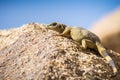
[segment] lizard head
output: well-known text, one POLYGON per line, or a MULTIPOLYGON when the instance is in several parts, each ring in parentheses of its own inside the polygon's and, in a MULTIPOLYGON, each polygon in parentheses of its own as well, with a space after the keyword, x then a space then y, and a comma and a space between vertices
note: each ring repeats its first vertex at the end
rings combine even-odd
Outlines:
POLYGON ((56 31, 60 33, 62 33, 64 30, 66 26, 66 25, 55 22, 54 22, 50 24, 49 24, 47 28, 48 29, 56 31))

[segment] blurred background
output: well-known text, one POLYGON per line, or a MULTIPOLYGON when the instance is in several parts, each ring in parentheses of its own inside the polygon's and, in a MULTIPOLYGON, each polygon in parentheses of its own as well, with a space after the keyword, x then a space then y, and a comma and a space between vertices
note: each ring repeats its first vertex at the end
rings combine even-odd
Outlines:
POLYGON ((86 27, 84 28, 90 29, 94 23, 100 19, 104 16, 113 11, 120 6, 120 0, 0 0, 0 29, 7 29, 15 27, 19 27, 23 25, 24 24, 34 22, 43 23, 48 24, 55 21, 58 22, 63 23, 68 25, 81 26, 86 27))

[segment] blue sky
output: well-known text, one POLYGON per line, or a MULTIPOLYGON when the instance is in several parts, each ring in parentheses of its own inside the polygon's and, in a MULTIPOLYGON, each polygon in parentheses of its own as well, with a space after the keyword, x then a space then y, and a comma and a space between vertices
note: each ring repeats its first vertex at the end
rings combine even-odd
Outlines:
POLYGON ((120 7, 120 0, 0 0, 0 29, 7 29, 15 27, 19 27, 23 25, 24 24, 34 22, 49 24, 49 23, 57 21, 55 22, 58 22, 63 23, 68 25, 81 26, 85 27, 89 29, 92 25, 93 24, 103 16, 104 16, 109 13, 113 11, 117 8, 120 7))

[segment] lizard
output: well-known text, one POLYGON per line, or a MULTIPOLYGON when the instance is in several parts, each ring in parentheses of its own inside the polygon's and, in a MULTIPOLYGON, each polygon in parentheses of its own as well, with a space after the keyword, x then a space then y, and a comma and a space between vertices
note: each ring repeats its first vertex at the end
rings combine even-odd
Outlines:
POLYGON ((74 40, 74 41, 79 43, 83 49, 85 49, 89 48, 97 50, 101 56, 107 60, 109 64, 112 68, 113 70, 113 75, 111 76, 115 76, 117 73, 117 69, 115 64, 111 57, 109 56, 107 51, 102 44, 98 36, 93 33, 90 31, 84 28, 80 27, 75 27, 67 26, 64 24, 59 23, 55 22, 52 23, 48 25, 47 24, 47 29, 59 32, 59 34, 57 35, 68 37, 74 40))

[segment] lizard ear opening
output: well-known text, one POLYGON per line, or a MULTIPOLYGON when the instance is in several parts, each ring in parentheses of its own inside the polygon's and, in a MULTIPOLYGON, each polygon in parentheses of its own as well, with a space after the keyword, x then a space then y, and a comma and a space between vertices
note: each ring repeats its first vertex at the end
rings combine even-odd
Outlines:
POLYGON ((60 29, 64 29, 66 27, 62 24, 57 24, 57 28, 60 29))
POLYGON ((66 25, 63 24, 61 25, 62 29, 65 29, 66 25))

